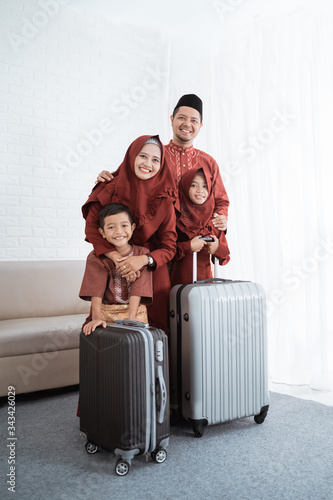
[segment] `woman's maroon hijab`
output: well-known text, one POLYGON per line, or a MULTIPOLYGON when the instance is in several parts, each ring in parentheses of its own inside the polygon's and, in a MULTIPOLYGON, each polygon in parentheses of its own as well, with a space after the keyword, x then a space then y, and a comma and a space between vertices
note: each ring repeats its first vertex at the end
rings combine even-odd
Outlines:
POLYGON ((104 206, 110 203, 122 203, 128 206, 136 224, 136 233, 141 232, 141 241, 147 241, 152 234, 158 229, 160 217, 156 217, 157 211, 161 206, 161 199, 169 199, 171 204, 175 203, 177 196, 177 190, 173 177, 165 160, 165 156, 164 147, 161 142, 161 165, 157 174, 152 178, 143 180, 138 178, 134 171, 134 162, 136 157, 141 150, 147 139, 154 137, 159 140, 159 136, 144 135, 139 137, 131 143, 126 153, 123 161, 117 171, 117 175, 111 181, 103 183, 99 183, 93 190, 87 201, 82 208, 83 217, 86 218, 89 210, 89 204, 96 201, 100 203, 104 206), (154 217, 157 221, 154 225, 154 217))

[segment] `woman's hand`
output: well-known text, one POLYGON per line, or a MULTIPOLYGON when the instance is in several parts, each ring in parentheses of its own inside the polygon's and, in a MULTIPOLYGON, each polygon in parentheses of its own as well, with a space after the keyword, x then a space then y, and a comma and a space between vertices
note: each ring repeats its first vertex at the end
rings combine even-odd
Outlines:
POLYGON ((201 235, 194 237, 191 241, 191 248, 192 252, 200 252, 202 249, 207 243, 207 242, 201 239, 201 235))
POLYGON ((210 235, 214 240, 214 242, 208 242, 207 245, 208 253, 212 255, 214 255, 216 252, 219 246, 219 241, 215 235, 210 235))
POLYGON ((134 256, 118 258, 117 261, 118 262, 117 269, 119 273, 120 273, 122 277, 128 278, 131 274, 139 272, 142 268, 148 264, 148 259, 147 255, 143 255, 139 256, 134 256))

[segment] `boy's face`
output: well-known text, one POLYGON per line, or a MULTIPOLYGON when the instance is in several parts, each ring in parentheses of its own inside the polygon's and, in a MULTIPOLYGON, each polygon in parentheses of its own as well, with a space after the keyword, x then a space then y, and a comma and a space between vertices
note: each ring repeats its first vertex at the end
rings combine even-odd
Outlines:
POLYGON ((195 204, 201 205, 202 204, 207 200, 209 194, 206 180, 205 176, 200 174, 196 174, 193 179, 193 180, 189 189, 189 197, 191 201, 195 204))
POLYGON ((122 212, 117 214, 105 217, 104 222, 104 229, 99 228, 99 231, 105 239, 115 247, 121 247, 127 245, 132 236, 133 232, 135 228, 135 224, 131 224, 127 213, 122 212))

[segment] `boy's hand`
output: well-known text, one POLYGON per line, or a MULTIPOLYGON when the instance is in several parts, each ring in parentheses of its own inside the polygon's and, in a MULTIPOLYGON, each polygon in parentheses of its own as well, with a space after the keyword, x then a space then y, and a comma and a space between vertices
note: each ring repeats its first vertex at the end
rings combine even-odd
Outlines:
POLYGON ((130 317, 130 315, 128 319, 132 321, 140 322, 141 323, 143 322, 142 319, 139 318, 135 316, 130 317))
POLYGON ((105 321, 101 320, 92 320, 84 326, 83 331, 85 334, 86 335, 90 335, 96 328, 98 326, 102 325, 104 329, 105 327, 106 329, 107 324, 105 321))
POLYGON ((96 185, 98 182, 102 182, 109 181, 113 179, 113 175, 109 172, 105 170, 103 170, 98 176, 96 181, 95 182, 96 185))
POLYGON ((209 254, 214 255, 216 252, 219 246, 219 241, 215 235, 210 235, 214 240, 214 242, 209 242, 207 243, 207 247, 209 254))
POLYGON ((136 281, 136 279, 140 278, 141 274, 141 272, 139 271, 135 272, 137 273, 132 273, 127 277, 126 278, 127 283, 131 284, 132 283, 135 281, 136 281))
POLYGON ((227 219, 225 215, 220 215, 216 213, 214 213, 212 223, 214 227, 221 231, 225 231, 227 228, 227 219))
POLYGON ((191 241, 191 248, 192 252, 200 252, 205 245, 207 245, 207 242, 199 238, 202 236, 201 235, 194 237, 191 241))

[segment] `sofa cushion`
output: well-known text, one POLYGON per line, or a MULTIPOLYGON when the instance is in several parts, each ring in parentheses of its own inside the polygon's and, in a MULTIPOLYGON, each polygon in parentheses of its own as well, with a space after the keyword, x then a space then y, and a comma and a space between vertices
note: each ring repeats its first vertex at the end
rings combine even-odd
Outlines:
POLYGON ((24 354, 43 353, 62 350, 74 349, 79 347, 79 335, 87 314, 70 315, 42 318, 33 318, 17 319, 0 321, 0 357, 26 355, 24 354))
POLYGON ((85 268, 85 260, 63 260, 61 261, 14 261, 0 262, 1 285, 0 290, 0 320, 4 320, 20 318, 30 318, 67 315, 85 313, 89 312, 90 303, 82 300, 78 296, 85 268))

